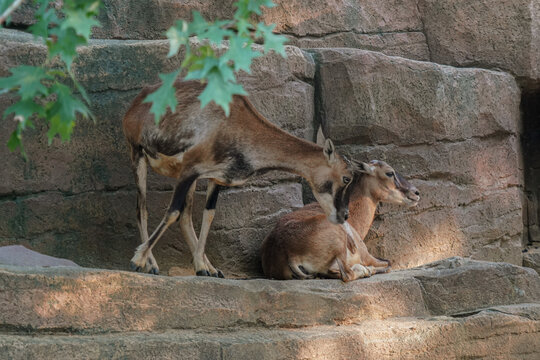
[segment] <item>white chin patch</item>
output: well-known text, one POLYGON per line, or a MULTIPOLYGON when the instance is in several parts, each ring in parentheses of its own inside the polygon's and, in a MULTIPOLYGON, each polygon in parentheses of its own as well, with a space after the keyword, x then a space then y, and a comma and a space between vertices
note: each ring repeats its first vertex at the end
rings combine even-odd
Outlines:
POLYGON ((335 210, 334 209, 331 213, 331 214, 328 218, 330 221, 331 222, 335 224, 339 224, 338 223, 337 215, 335 210))

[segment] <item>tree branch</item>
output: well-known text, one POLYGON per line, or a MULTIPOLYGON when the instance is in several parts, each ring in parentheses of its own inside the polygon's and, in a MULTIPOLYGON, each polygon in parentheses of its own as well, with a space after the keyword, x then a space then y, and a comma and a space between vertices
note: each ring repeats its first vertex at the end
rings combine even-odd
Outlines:
POLYGON ((5 21, 13 11, 14 11, 25 1, 23 0, 15 0, 4 12, 1 16, 0 14, 0 25, 4 23, 5 21))

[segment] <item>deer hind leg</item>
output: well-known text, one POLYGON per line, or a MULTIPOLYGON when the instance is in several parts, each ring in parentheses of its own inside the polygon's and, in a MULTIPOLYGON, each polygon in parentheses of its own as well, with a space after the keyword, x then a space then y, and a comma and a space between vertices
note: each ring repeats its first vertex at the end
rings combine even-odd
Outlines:
POLYGON ((223 272, 214 268, 207 258, 204 251, 206 242, 210 227, 214 218, 217 200, 220 189, 220 186, 213 181, 210 180, 208 184, 206 202, 205 208, 203 214, 201 229, 196 249, 193 255, 195 268, 197 276, 210 276, 224 278, 223 272))
MULTIPOLYGON (((146 200, 147 190, 147 163, 145 157, 140 149, 136 149, 132 147, 132 165, 137 188, 137 223, 142 244, 148 241, 148 216, 146 200)), ((150 252, 147 259, 147 262, 144 267, 144 271, 152 273, 157 275, 160 272, 156 261, 152 253, 150 252)))
POLYGON ((299 266, 299 264, 298 264, 292 260, 289 263, 289 267, 292 273, 293 277, 293 278, 302 280, 307 279, 313 279, 314 275, 313 274, 309 274, 303 271, 303 267, 299 266))
MULTIPOLYGON (((169 226, 178 220, 178 219, 183 212, 186 204, 186 198, 190 189, 194 183, 198 176, 198 174, 190 174, 182 178, 176 186, 168 209, 163 219, 149 239, 139 246, 136 250, 135 254, 130 263, 131 268, 137 271, 141 271, 146 266, 153 247, 157 242, 169 226)), ((159 269, 152 267, 150 272, 155 273, 159 269)))
MULTIPOLYGON (((186 207, 180 218, 180 225, 183 238, 187 241, 188 245, 193 256, 195 271, 198 276, 209 276, 211 275, 217 277, 220 272, 213 267, 204 254, 204 247, 203 249, 203 257, 196 257, 199 242, 193 226, 192 214, 193 204, 193 195, 195 191, 195 182, 189 190, 186 199, 186 207)), ((204 218, 203 220, 203 227, 204 225, 204 218)), ((223 273, 221 273, 222 277, 223 273)))

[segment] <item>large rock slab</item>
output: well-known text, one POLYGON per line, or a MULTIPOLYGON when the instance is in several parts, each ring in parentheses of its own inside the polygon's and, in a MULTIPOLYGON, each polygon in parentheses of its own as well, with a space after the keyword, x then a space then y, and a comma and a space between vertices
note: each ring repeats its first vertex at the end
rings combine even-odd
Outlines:
MULTIPOLYGON (((385 53, 422 60, 429 60, 429 53, 426 39, 422 31, 423 27, 416 0, 396 0, 381 2, 371 0, 358 3, 350 1, 338 2, 298 0, 291 1, 275 0, 276 6, 269 9, 265 8, 261 16, 257 16, 253 21, 276 24, 275 31, 289 37, 291 45, 308 48, 317 47, 353 47, 381 51, 385 53)), ((190 0, 186 1, 168 0, 155 0, 134 3, 127 0, 104 0, 102 9, 98 18, 102 25, 93 29, 93 37, 107 39, 164 39, 167 29, 179 19, 191 20, 192 11, 198 11, 207 19, 211 20, 233 18, 235 0, 215 1, 190 0)), ((13 22, 19 26, 34 23, 32 5, 25 5, 13 15, 13 22)))
POLYGON ((30 336, 11 334, 0 336, 0 352, 11 359, 37 358, 42 359, 79 359, 102 358, 116 359, 161 358, 175 358, 181 353, 183 359, 293 359, 394 359, 473 358, 505 358, 536 359, 540 353, 540 326, 539 305, 525 304, 517 306, 505 306, 481 311, 477 314, 461 318, 437 317, 426 319, 393 319, 365 321, 361 323, 336 327, 324 326, 296 329, 267 329, 261 328, 239 329, 229 329, 225 332, 216 332, 184 330, 84 336, 78 335, 50 335, 30 336))
MULTIPOLYGON (((181 56, 167 58, 168 44, 164 40, 143 41, 92 40, 89 46, 81 47, 74 69, 80 82, 88 91, 96 121, 78 121, 70 143, 62 143, 57 139, 48 147, 46 136, 47 127, 40 122, 25 134, 23 140, 30 160, 24 161, 18 153, 10 153, 5 145, 0 148, 0 157, 5 160, 1 171, 0 198, 0 245, 23 244, 48 255, 65 257, 85 266, 125 268, 139 240, 135 214, 136 195, 127 147, 121 127, 121 118, 142 87, 157 82, 159 72, 168 72, 181 64, 181 56), (55 204, 55 211, 51 211, 51 204, 55 204)), ((223 193, 218 204, 218 213, 208 245, 208 253, 227 274, 234 269, 239 275, 259 273, 257 259, 258 247, 275 217, 301 205, 301 191, 295 176, 273 173, 253 182, 254 188, 223 193)), ((313 58, 296 47, 287 46, 287 60, 273 54, 255 59, 252 74, 241 73, 240 77, 257 109, 270 120, 294 134, 311 138, 314 113, 314 89, 311 84, 315 71, 313 58)), ((45 48, 28 34, 18 31, 1 29, 0 34, 0 76, 7 76, 11 67, 21 64, 40 64, 45 55, 45 48)), ((170 230, 155 251, 163 271, 174 265, 191 268, 191 257, 178 232, 170 230)), ((149 172, 150 231, 158 224, 170 199, 173 181, 149 172)), ((0 124, 0 143, 5 144, 16 124, 9 118, 0 124)), ((0 97, 0 113, 14 101, 13 97, 5 95, 0 97)), ((196 227, 200 223, 202 210, 198 205, 195 220, 196 227)), ((205 195, 199 194, 195 203, 203 201, 205 195)))
POLYGON ((524 88, 540 88, 540 3, 535 0, 477 1, 473 2, 465 0, 440 1, 434 0, 419 0, 418 5, 423 18, 424 29, 430 50, 431 60, 435 62, 459 66, 470 66, 490 68, 499 68, 510 72, 516 76, 524 88))
POLYGON ((475 69, 461 69, 424 62, 413 61, 403 58, 387 56, 376 52, 353 49, 322 49, 313 51, 320 64, 320 95, 321 119, 326 135, 341 143, 367 144, 391 144, 404 145, 463 140, 473 137, 484 137, 499 133, 516 133, 519 125, 519 114, 520 92, 513 77, 505 73, 475 69))
POLYGON ((453 258, 418 269, 390 273, 345 284, 338 280, 287 281, 265 280, 233 280, 191 277, 167 277, 101 270, 71 268, 42 270, 7 267, 0 269, 0 282, 3 290, 0 294, 0 304, 4 310, 0 315, 0 323, 12 329, 63 331, 91 333, 114 331, 137 331, 198 328, 213 329, 233 326, 296 327, 302 326, 348 324, 371 319, 383 319, 397 317, 428 317, 434 315, 460 315, 478 309, 513 304, 540 302, 540 277, 534 270, 506 264, 482 262, 453 258))
POLYGON ((477 259, 510 262, 521 265, 521 235, 523 230, 521 189, 523 185, 519 134, 519 117, 520 91, 513 77, 504 73, 478 69, 462 69, 388 56, 378 53, 353 49, 318 49, 312 50, 320 65, 317 79, 319 108, 317 114, 326 134, 340 144, 339 149, 360 160, 378 159, 386 161, 404 176, 409 177, 422 194, 420 204, 414 210, 383 205, 366 239, 369 248, 378 256, 390 259, 395 267, 410 267, 453 255, 470 256, 477 259))

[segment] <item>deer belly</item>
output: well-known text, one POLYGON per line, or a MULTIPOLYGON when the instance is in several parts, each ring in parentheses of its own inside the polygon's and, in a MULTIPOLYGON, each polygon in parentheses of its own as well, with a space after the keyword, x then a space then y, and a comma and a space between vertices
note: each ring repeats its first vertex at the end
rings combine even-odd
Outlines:
POLYGON ((177 154, 173 156, 169 156, 158 153, 155 158, 146 154, 145 154, 147 159, 150 166, 156 173, 169 177, 178 178, 182 171, 183 163, 182 161, 184 153, 177 154))

